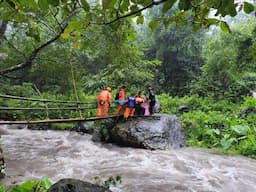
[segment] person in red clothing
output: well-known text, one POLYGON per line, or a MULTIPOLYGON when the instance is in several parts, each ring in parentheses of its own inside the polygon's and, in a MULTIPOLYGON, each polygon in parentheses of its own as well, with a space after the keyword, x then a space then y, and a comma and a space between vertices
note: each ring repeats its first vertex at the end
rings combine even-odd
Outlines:
POLYGON ((109 107, 112 101, 111 90, 110 86, 109 88, 108 86, 106 89, 101 91, 97 98, 97 105, 98 103, 97 112, 97 117, 106 117, 108 114, 109 107))
POLYGON ((119 91, 118 100, 118 106, 117 113, 115 114, 119 115, 123 114, 125 110, 126 106, 127 105, 125 105, 127 101, 126 100, 126 95, 125 91, 126 87, 124 86, 122 86, 119 91))

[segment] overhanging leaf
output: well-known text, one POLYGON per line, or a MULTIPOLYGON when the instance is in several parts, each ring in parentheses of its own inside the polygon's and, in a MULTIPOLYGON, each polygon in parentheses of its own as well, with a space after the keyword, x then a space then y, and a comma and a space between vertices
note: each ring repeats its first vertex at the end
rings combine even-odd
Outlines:
POLYGON ((249 128, 248 126, 238 125, 234 125, 236 126, 233 126, 230 128, 238 134, 241 135, 246 135, 249 128))
POLYGON ((220 27, 222 31, 231 33, 230 27, 229 26, 225 21, 221 21, 220 23, 220 27))
POLYGON ((59 5, 59 0, 47 0, 48 3, 55 7, 59 5))
POLYGON ((76 49, 79 49, 80 47, 80 42, 77 41, 73 43, 73 47, 76 49))
POLYGON ((253 12, 255 8, 253 4, 246 2, 244 2, 244 9, 243 9, 245 13, 249 14, 249 13, 253 12))
POLYGON ((61 34, 61 37, 64 39, 68 39, 70 35, 69 33, 65 32, 61 34))
POLYGON ((155 20, 153 20, 149 22, 149 26, 152 30, 156 29, 159 25, 159 21, 155 20))
POLYGON ((137 0, 137 3, 143 5, 144 6, 148 6, 151 2, 152 4, 152 0, 137 0))
POLYGON ((108 9, 111 2, 111 0, 102 0, 102 5, 103 9, 108 9))
POLYGON ((191 6, 191 5, 190 1, 186 0, 180 0, 178 5, 180 10, 185 10, 185 11, 189 9, 191 6))
POLYGON ((162 11, 163 15, 164 14, 171 8, 172 8, 172 7, 176 1, 177 0, 168 0, 168 1, 164 3, 162 11))
POLYGON ((206 19, 206 20, 209 25, 218 25, 220 22, 220 20, 213 18, 210 18, 206 19))
POLYGON ((139 24, 143 24, 144 22, 144 16, 142 15, 143 16, 139 16, 137 19, 136 23, 139 24))
POLYGON ((84 10, 87 11, 89 11, 90 10, 90 6, 86 0, 80 0, 84 10))
POLYGON ((47 0, 38 0, 38 6, 39 6, 41 10, 46 11, 48 8, 48 4, 47 0))

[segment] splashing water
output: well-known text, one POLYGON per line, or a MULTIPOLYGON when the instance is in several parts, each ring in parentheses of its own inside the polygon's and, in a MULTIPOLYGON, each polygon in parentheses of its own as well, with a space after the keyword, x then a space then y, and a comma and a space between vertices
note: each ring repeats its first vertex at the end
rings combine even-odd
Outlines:
POLYGON ((90 135, 81 135, 75 132, 51 131, 39 131, 23 129, 18 130, 2 128, 5 132, 2 138, 4 153, 7 165, 7 176, 1 183, 8 185, 23 182, 29 179, 39 179, 43 177, 49 177, 54 183, 62 178, 73 178, 94 182, 94 177, 98 176, 104 181, 110 176, 115 176, 120 175, 122 178, 122 183, 110 189, 114 192, 168 192, 172 191, 201 192, 231 192, 236 191, 247 192, 256 191, 256 161, 245 157, 220 155, 216 154, 209 150, 189 148, 185 148, 169 150, 158 150, 152 151, 148 150, 119 147, 109 144, 92 143, 90 135))

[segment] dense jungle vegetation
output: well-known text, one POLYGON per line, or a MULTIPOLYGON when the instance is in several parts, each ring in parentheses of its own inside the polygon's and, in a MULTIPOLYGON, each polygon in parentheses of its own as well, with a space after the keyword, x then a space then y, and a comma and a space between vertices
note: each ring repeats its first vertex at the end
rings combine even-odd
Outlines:
MULTIPOLYGON (((187 145, 222 149, 226 152, 240 154, 256 158, 256 112, 256 100, 250 96, 256 85, 256 23, 254 13, 254 3, 249 1, 236 4, 233 0, 225 1, 206 1, 164 0, 160 1, 138 0, 102 0, 100 4, 96 1, 74 0, 62 0, 58 1, 48 0, 0 0, 0 95, 9 95, 32 98, 89 102, 89 109, 84 111, 83 116, 95 116, 95 98, 99 91, 106 86, 112 86, 112 97, 123 84, 127 87, 127 94, 141 90, 146 94, 146 88, 149 84, 154 86, 162 107, 162 113, 175 114, 179 116, 187 133, 187 145), (180 105, 185 105, 189 107, 189 112, 181 113, 177 110, 180 105)), ((1 97, 1 119, 12 120, 78 117, 79 111, 54 110, 48 112, 28 110, 24 111, 12 110, 2 110, 6 107, 59 107, 63 104, 31 102, 15 100, 10 100, 1 97)))

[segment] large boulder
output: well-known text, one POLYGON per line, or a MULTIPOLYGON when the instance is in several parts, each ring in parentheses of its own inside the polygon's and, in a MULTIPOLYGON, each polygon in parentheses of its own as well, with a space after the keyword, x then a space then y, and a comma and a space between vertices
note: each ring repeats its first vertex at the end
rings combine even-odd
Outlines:
POLYGON ((62 179, 50 187, 50 189, 48 189, 48 192, 111 192, 110 190, 104 187, 94 184, 93 184, 83 181, 75 179, 62 179))
POLYGON ((141 148, 152 149, 159 149, 178 148, 184 146, 185 138, 185 134, 180 122, 176 116, 172 115, 159 114, 159 115, 131 119, 125 122, 121 122, 117 123, 114 127, 110 129, 109 134, 109 139, 110 141, 121 145, 141 148))

